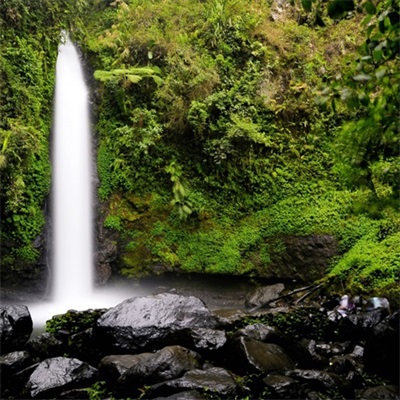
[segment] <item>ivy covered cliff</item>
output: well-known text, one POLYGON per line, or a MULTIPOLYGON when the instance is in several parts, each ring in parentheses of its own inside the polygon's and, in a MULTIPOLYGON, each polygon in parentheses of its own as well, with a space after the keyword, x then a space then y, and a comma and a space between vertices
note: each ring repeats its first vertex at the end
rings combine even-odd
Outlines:
POLYGON ((399 98, 399 1, 310 1, 157 0, 95 0, 52 3, 42 0, 36 8, 20 0, 7 0, 0 5, 3 48, 0 57, 2 90, 0 140, 2 244, 2 271, 10 282, 17 276, 25 277, 38 273, 39 239, 45 223, 44 205, 50 186, 49 144, 55 64, 60 29, 68 29, 81 50, 88 69, 88 78, 93 94, 94 133, 97 142, 99 260, 104 274, 138 277, 170 271, 289 278, 307 281, 329 278, 333 285, 355 292, 397 297, 400 265, 399 162, 398 122, 399 98))

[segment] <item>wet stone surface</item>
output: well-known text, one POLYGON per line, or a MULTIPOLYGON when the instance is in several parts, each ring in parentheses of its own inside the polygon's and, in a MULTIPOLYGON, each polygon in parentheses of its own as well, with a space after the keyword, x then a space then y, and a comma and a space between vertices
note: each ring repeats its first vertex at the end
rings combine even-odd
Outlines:
POLYGON ((9 313, 3 313, 2 337, 12 344, 0 358, 1 399, 69 399, 110 398, 195 400, 211 398, 290 399, 400 399, 398 354, 399 330, 399 311, 391 313, 386 309, 354 310, 344 309, 340 312, 319 307, 312 303, 301 305, 288 304, 278 307, 254 311, 233 309, 222 312, 212 311, 199 298, 171 293, 132 298, 110 309, 97 313, 92 310, 76 313, 70 312, 59 318, 54 333, 44 333, 28 340, 29 314, 25 308, 9 309, 9 313), (19 315, 15 310, 20 311, 23 323, 17 324, 9 315, 19 315))

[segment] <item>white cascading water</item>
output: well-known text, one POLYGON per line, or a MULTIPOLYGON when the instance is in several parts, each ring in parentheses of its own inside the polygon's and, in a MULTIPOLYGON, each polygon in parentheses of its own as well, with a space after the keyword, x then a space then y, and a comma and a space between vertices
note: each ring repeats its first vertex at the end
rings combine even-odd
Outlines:
POLYGON ((92 197, 93 185, 92 178, 93 174, 89 101, 89 92, 85 82, 79 54, 67 35, 63 33, 63 41, 59 48, 56 69, 56 81, 53 144, 52 159, 53 163, 52 212, 52 237, 50 243, 52 254, 50 268, 52 272, 52 282, 51 300, 29 305, 34 325, 39 328, 54 315, 64 313, 70 309, 83 310, 91 308, 110 307, 131 296, 131 291, 120 288, 112 290, 106 288, 95 292, 93 286, 93 220, 92 213, 93 201, 92 197))
POLYGON ((71 307, 83 297, 90 297, 93 283, 92 206, 92 169, 91 138, 88 91, 86 86, 78 52, 67 36, 65 42, 60 46, 56 67, 56 81, 55 114, 53 149, 53 196, 52 200, 53 208, 52 212, 53 234, 53 255, 52 260, 54 277, 53 290, 53 298, 55 302, 67 304, 71 307))

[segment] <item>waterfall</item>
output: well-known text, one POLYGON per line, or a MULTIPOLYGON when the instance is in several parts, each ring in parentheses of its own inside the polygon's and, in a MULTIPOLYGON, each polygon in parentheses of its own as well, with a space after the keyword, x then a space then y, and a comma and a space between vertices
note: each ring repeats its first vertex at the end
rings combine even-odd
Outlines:
POLYGON ((94 169, 92 158, 89 99, 89 92, 85 82, 79 54, 67 35, 63 33, 63 42, 60 44, 56 67, 56 80, 52 162, 53 166, 51 202, 52 210, 52 223, 50 243, 51 249, 50 263, 52 292, 51 299, 43 302, 29 304, 29 308, 34 324, 38 329, 42 329, 46 320, 57 314, 64 313, 70 309, 80 310, 110 307, 132 295, 132 288, 107 287, 94 290, 93 240, 94 230, 92 226, 93 218, 92 178, 94 169))
POLYGON ((55 100, 53 153, 53 182, 52 211, 53 231, 52 235, 53 295, 54 301, 71 305, 77 302, 79 298, 91 296, 93 281, 93 230, 91 225, 92 221, 92 160, 90 120, 89 109, 89 94, 86 86, 78 52, 68 37, 64 35, 65 41, 60 45, 56 68, 56 89, 55 100))

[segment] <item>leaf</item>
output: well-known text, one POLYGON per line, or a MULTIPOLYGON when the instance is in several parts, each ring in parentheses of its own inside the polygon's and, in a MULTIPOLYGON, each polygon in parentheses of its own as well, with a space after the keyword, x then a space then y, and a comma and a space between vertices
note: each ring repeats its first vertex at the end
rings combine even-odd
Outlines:
POLYGON ((301 1, 303 9, 307 12, 310 12, 312 9, 312 0, 303 0, 301 1))
POLYGON ((372 78, 371 75, 365 74, 359 74, 355 76, 354 75, 353 80, 361 82, 369 81, 372 78))
POLYGON ((387 69, 385 68, 383 68, 379 70, 375 73, 377 79, 379 80, 383 78, 385 75, 387 71, 387 69))
POLYGON ((369 99, 363 91, 362 93, 360 93, 358 97, 360 102, 363 106, 367 106, 369 103, 369 99))
POLYGON ((389 15, 388 15, 391 25, 393 26, 397 25, 400 21, 400 16, 398 12, 392 11, 394 12, 389 13, 389 15))
POLYGON ((375 50, 373 51, 373 55, 374 61, 380 61, 382 58, 383 53, 382 50, 378 49, 380 50, 375 50))
POLYGON ((152 78, 157 85, 158 86, 159 86, 164 82, 162 78, 156 75, 153 75, 152 78))
POLYGON ((367 15, 364 19, 361 24, 363 26, 368 25, 368 24, 371 20, 372 19, 372 15, 367 15))
POLYGON ((126 77, 129 81, 133 83, 137 83, 141 81, 142 79, 143 78, 137 75, 133 75, 129 74, 131 75, 126 75, 126 77))
POLYGON ((386 28, 385 19, 381 21, 379 21, 379 30, 381 33, 385 33, 386 32, 386 28))
POLYGON ((188 215, 192 213, 192 211, 185 203, 182 207, 182 211, 187 215, 188 215))
POLYGON ((377 11, 375 6, 371 1, 367 1, 365 5, 365 9, 368 14, 372 15, 376 14, 376 10, 377 11))

